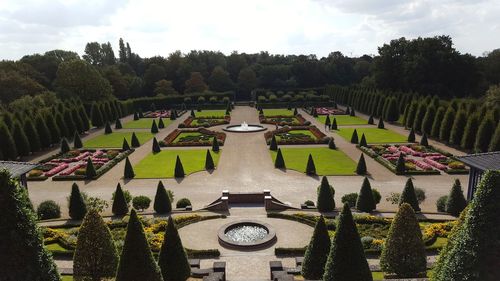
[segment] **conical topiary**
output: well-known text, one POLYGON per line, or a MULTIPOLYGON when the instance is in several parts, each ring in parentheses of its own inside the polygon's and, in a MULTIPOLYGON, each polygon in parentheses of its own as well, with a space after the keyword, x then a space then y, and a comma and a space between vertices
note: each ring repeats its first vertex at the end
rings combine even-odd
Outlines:
POLYGON ((160 116, 158 123, 158 128, 161 129, 165 128, 165 125, 162 118, 160 116))
POLYGON ((333 118, 332 124, 331 125, 331 129, 334 130, 338 130, 338 126, 337 123, 336 118, 333 118))
POLYGON ((220 150, 219 144, 217 138, 218 137, 214 137, 212 141, 212 151, 217 152, 220 150))
POLYGON ((270 143, 269 149, 273 151, 277 151, 278 149, 277 141, 275 135, 273 135, 271 140, 270 143))
POLYGON ((109 122, 106 122, 105 127, 104 135, 105 134, 110 134, 112 133, 112 129, 109 122))
POLYGON ((402 193, 401 194, 399 204, 400 205, 404 204, 402 203, 407 203, 413 208, 415 212, 420 212, 420 209, 418 201, 416 195, 414 186, 411 178, 408 178, 402 193))
POLYGON ((127 156, 124 168, 124 178, 127 179, 131 179, 135 177, 135 174, 132 166, 130 161, 128 157, 127 156))
POLYGON ((373 280, 371 272, 366 259, 360 237, 358 232, 348 204, 345 204, 339 217, 336 230, 325 267, 324 275, 322 280, 329 281, 344 280, 369 281, 373 280))
POLYGON ((140 146, 140 143, 135 133, 136 132, 133 132, 131 138, 131 146, 135 148, 140 146))
POLYGON ((317 208, 319 212, 332 212, 335 208, 334 194, 334 190, 332 186, 330 185, 326 176, 323 176, 320 186, 318 187, 317 204, 317 208))
POLYGON ((70 151, 70 147, 68 142, 66 138, 63 137, 61 140, 60 149, 61 153, 66 153, 70 151))
POLYGON ((353 107, 351 107, 350 114, 348 115, 352 116, 355 116, 355 111, 353 107))
POLYGON ((184 169, 181 161, 179 156, 177 155, 175 164, 174 177, 177 178, 183 178, 185 175, 184 169))
POLYGON ((87 209, 86 204, 77 184, 73 182, 72 189, 69 200, 69 215, 72 219, 79 220, 83 219, 86 213, 87 213, 87 209))
POLYGON ((118 117, 115 122, 115 129, 121 129, 123 128, 122 125, 121 121, 118 117))
POLYGON ((358 144, 359 141, 358 138, 357 130, 355 128, 352 134, 350 142, 354 144, 358 144))
POLYGON ((282 155, 281 149, 278 148, 278 150, 275 161, 275 168, 282 169, 286 169, 286 165, 284 159, 282 155))
POLYGON ((351 107, 347 106, 345 111, 346 115, 350 115, 350 108, 351 107))
POLYGON ((154 134, 158 133, 159 131, 158 127, 155 120, 153 119, 151 127, 151 133, 154 134))
POLYGON ((384 129, 385 127, 384 122, 382 118, 380 118, 377 126, 379 129, 384 129))
POLYGON ((126 151, 131 149, 126 139, 125 138, 123 139, 122 150, 125 151, 126 151))
POLYGON ((373 125, 374 123, 374 119, 373 115, 370 115, 369 119, 368 120, 368 124, 373 125))
POLYGON ((320 217, 315 226, 314 231, 309 244, 305 251, 304 258, 302 265, 302 275, 305 279, 312 280, 319 280, 323 277, 325 264, 330 250, 331 241, 328 232, 323 216, 320 217))
POLYGON ((363 181, 361 189, 356 202, 356 209, 363 212, 367 212, 367 213, 371 212, 376 208, 376 204, 374 199, 373 194, 369 180, 365 177, 363 181))
POLYGON ((380 265, 384 272, 395 274, 400 278, 409 278, 420 277, 421 273, 425 274, 426 268, 426 260, 425 247, 422 238, 422 233, 413 209, 409 204, 403 203, 400 207, 393 220, 383 249, 380 258, 380 265))
POLYGON ((331 121, 329 115, 327 115, 325 121, 325 126, 330 127, 331 125, 331 121))
POLYGON ((73 278, 76 280, 100 280, 114 278, 115 276, 119 260, 118 253, 115 246, 111 232, 107 225, 99 214, 97 210, 90 210, 85 217, 79 229, 78 233, 76 246, 73 259, 73 278))
POLYGON ((215 165, 213 159, 209 150, 207 149, 206 157, 205 162, 205 169, 209 171, 213 170, 215 169, 215 165))
POLYGON ((74 136, 73 143, 73 147, 77 149, 82 148, 83 146, 82 140, 81 140, 80 136, 77 131, 75 131, 74 136))
POLYGON ((306 168, 306 174, 309 175, 316 175, 316 169, 315 164, 313 158, 311 154, 309 154, 307 163, 306 168))
POLYGON ((125 238, 115 281, 135 281, 139 280, 158 281, 163 281, 161 271, 152 254, 143 228, 142 224, 138 218, 135 210, 132 210, 128 224, 125 238))
POLYGON ((423 133, 422 137, 420 141, 420 145, 424 146, 428 146, 429 144, 428 145, 428 140, 426 132, 423 132, 423 133))
POLYGON ((396 174, 401 175, 405 174, 406 172, 405 159, 402 152, 400 154, 396 163, 396 168, 395 166, 396 174))
POLYGON ((415 133, 413 128, 411 128, 408 136, 408 142, 415 142, 415 133))
POLYGON ((165 188, 162 182, 163 181, 159 181, 157 188, 155 197, 154 202, 154 209, 156 213, 163 214, 169 213, 173 210, 172 209, 171 201, 165 188))
POLYGON ((86 179, 92 179, 97 176, 97 171, 96 173, 95 167, 91 158, 92 157, 88 157, 87 161, 86 170, 86 179))
POLYGON ((118 183, 114 194, 114 197, 112 205, 112 213, 115 215, 125 215, 128 213, 129 209, 128 204, 125 198, 125 196, 121 187, 120 183, 118 183))
POLYGON ((328 147, 331 149, 336 149, 336 145, 334 141, 334 139, 332 136, 329 140, 328 147))
POLYGON ((364 175, 367 174, 367 169, 365 159, 363 154, 361 154, 361 155, 358 162, 356 170, 356 174, 360 175, 364 175))
POLYGON ((191 109, 190 116, 192 117, 196 117, 195 113, 193 109, 191 109))
POLYGON ((156 138, 156 137, 153 138, 152 151, 154 153, 159 153, 161 150, 160 146, 156 138))
POLYGON ((294 114, 294 116, 298 115, 298 109, 296 108, 294 108, 293 116, 294 114))
POLYGON ((364 133, 363 133, 360 141, 359 144, 360 147, 365 147, 369 146, 367 144, 366 138, 364 133))
POLYGON ((186 253, 184 249, 179 235, 177 229, 171 216, 169 216, 163 243, 160 250, 158 263, 165 281, 170 281, 187 280, 190 276, 191 270, 186 253))
POLYGON ((134 112, 134 116, 133 117, 134 121, 136 121, 140 119, 138 113, 136 112, 134 112))
POLYGON ((463 194, 460 181, 459 179, 455 179, 455 181, 451 190, 448 196, 447 202, 446 205, 446 212, 456 217, 458 217, 460 214, 465 208, 467 204, 467 202, 463 194))

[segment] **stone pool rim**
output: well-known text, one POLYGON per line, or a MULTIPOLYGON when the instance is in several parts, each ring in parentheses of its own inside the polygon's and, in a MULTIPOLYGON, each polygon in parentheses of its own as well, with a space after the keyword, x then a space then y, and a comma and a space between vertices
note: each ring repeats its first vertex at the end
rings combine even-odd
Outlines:
POLYGON ((246 131, 238 130, 233 130, 232 128, 241 126, 241 124, 239 125, 230 125, 222 128, 223 131, 235 133, 252 133, 259 132, 267 130, 267 128, 261 125, 252 124, 248 124, 249 127, 255 127, 259 129, 250 130, 246 131))
POLYGON ((224 225, 219 229, 218 233, 218 237, 219 243, 223 246, 228 248, 249 250, 258 249, 269 246, 276 241, 276 233, 273 227, 266 223, 255 220, 238 220, 224 225), (268 234, 262 239, 257 241, 251 242, 239 242, 233 241, 227 238, 226 233, 230 230, 240 226, 244 226, 245 225, 256 226, 261 227, 267 230, 268 234))

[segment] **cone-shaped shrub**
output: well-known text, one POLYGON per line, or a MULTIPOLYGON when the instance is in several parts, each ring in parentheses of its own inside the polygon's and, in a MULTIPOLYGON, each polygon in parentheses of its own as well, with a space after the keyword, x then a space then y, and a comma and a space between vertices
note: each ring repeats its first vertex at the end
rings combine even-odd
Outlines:
POLYGON ((42 116, 39 113, 36 117, 35 122, 35 126, 39 136, 42 148, 47 148, 52 144, 51 133, 48 128, 46 123, 42 116))
POLYGON ((422 239, 422 235, 419 224, 416 218, 415 213, 411 206, 405 203, 401 205, 392 222, 380 259, 380 265, 384 272, 395 274, 400 278, 409 278, 418 277, 421 273, 425 274, 426 268, 426 260, 425 247, 422 239))
POLYGON ((494 133, 495 128, 496 128, 494 119, 492 115, 493 114, 487 114, 483 119, 478 129, 477 136, 475 141, 474 148, 475 152, 487 152, 489 144, 494 133))
POLYGON ((135 174, 132 166, 130 161, 128 157, 127 156, 124 168, 124 178, 127 179, 131 179, 135 177, 135 174))
POLYGON ((325 267, 324 275, 322 280, 329 281, 344 280, 369 281, 373 280, 371 272, 366 259, 360 237, 358 232, 348 204, 345 204, 339 218, 336 230, 325 267))
POLYGON ((420 132, 431 132, 434 120, 436 113, 436 108, 432 105, 427 107, 427 110, 424 117, 423 118, 420 130, 420 132))
POLYGON ((66 138, 62 138, 61 140, 60 149, 61 153, 66 153, 70 151, 70 147, 68 142, 66 138))
POLYGON ((220 150, 219 144, 217 138, 218 137, 214 137, 212 141, 212 151, 217 152, 220 150))
POLYGON ((298 112, 297 108, 294 108, 294 113, 293 111, 294 116, 299 114, 298 113, 298 112))
POLYGON ((133 132, 131 138, 131 146, 135 148, 140 146, 140 143, 135 133, 136 132, 133 132))
POLYGON ((351 107, 350 114, 348 115, 352 116, 355 116, 355 111, 353 107, 351 107))
POLYGON ((20 186, 17 180, 11 179, 11 175, 7 170, 0 169, 0 210, 1 214, 0 219, 1 230, 0 231, 0 238, 1 242, 0 247, 2 264, 0 267, 0 279, 9 281, 28 280, 59 281, 60 277, 51 256, 44 247, 41 233, 39 228, 36 223, 36 216, 30 203, 26 189, 20 186))
POLYGON ((368 213, 372 211, 376 208, 376 204, 374 199, 373 194, 369 180, 365 177, 363 181, 361 189, 356 202, 356 209, 363 212, 368 212, 368 213))
POLYGON ((315 226, 313 234, 309 244, 305 251, 304 258, 302 265, 302 274, 305 279, 312 280, 319 280, 323 277, 325 264, 330 250, 331 243, 326 225, 323 216, 320 217, 315 226))
POLYGON ((127 214, 129 209, 121 186, 120 183, 118 183, 115 191, 114 196, 112 207, 112 213, 115 215, 123 215, 127 214))
POLYGON ((330 185, 326 176, 323 176, 320 186, 318 188, 317 207, 319 212, 330 212, 334 210, 335 208, 334 194, 334 190, 332 186, 330 185))
POLYGON ((45 114, 45 118, 44 120, 46 124, 48 129, 51 136, 51 144, 54 144, 60 142, 60 137, 61 139, 62 134, 57 124, 53 115, 51 114, 45 114))
POLYGON ((329 115, 327 115, 325 121, 325 126, 330 127, 331 125, 331 121, 329 115))
POLYGON ((185 175, 184 169, 181 161, 179 156, 177 155, 175 164, 174 177, 177 178, 183 178, 185 175))
POLYGON ((196 117, 195 113, 193 109, 192 108, 190 114, 192 117, 196 117))
POLYGON ((373 115, 370 115, 369 119, 368 120, 368 124, 373 125, 374 123, 374 119, 373 115))
POLYGON ((1 123, 0 124, 0 149, 2 152, 4 160, 5 159, 15 160, 18 156, 16 146, 13 138, 8 128, 5 124, 1 123))
POLYGON ((39 136, 37 131, 33 122, 30 118, 27 118, 24 123, 24 130, 29 142, 31 152, 35 152, 40 151, 41 147, 41 144, 39 136))
POLYGON ((78 149, 83 147, 83 144, 81 139, 80 136, 77 131, 75 131, 74 136, 73 143, 73 147, 78 149))
POLYGON ((91 121, 93 126, 98 127, 98 128, 103 126, 104 124, 103 115, 101 111, 99 106, 94 102, 92 105, 91 110, 91 121))
POLYGON ((350 108, 351 107, 347 106, 345 111, 346 115, 350 115, 350 108))
POLYGON ((151 129, 151 133, 155 134, 159 132, 159 130, 155 120, 153 118, 151 129))
POLYGON ((479 125, 479 114, 475 113, 469 115, 466 126, 465 127, 461 142, 461 148, 469 150, 473 148, 477 133, 477 132, 479 125))
POLYGON ((136 121, 140 119, 138 113, 136 112, 134 112, 134 118, 133 116, 134 121, 136 121))
POLYGON ((493 136, 489 145, 488 150, 489 151, 491 152, 496 151, 500 151, 500 123, 498 123, 493 136))
POLYGON ((463 194, 463 193, 459 179, 456 179, 448 196, 448 199, 446 205, 446 212, 447 212, 456 217, 458 217, 460 214, 465 208, 467 204, 466 200, 463 194))
POLYGON ((118 117, 115 122, 115 129, 121 129, 123 128, 122 125, 121 121, 118 117))
POLYGON ((177 229, 171 216, 169 216, 163 243, 160 250, 158 262, 165 281, 170 281, 187 280, 190 276, 191 270, 186 253, 184 249, 179 235, 177 229))
POLYGON ((335 117, 334 117, 331 125, 331 129, 334 130, 338 130, 338 127, 337 122, 335 117))
POLYGON ((112 129, 108 121, 107 123, 106 121, 104 134, 110 134, 112 133, 112 129))
POLYGON ((363 154, 361 154, 361 155, 356 168, 356 173, 359 175, 365 175, 367 173, 367 169, 365 159, 363 154))
POLYGON ((498 267, 498 251, 500 227, 500 206, 498 203, 500 200, 500 171, 486 171, 483 175, 472 200, 468 205, 463 223, 449 239, 448 245, 446 251, 442 251, 439 259, 438 266, 435 270, 438 273, 433 279, 437 281, 454 280, 497 280, 500 275, 500 267, 498 267))
POLYGON ((457 113, 453 123, 450 135, 449 142, 450 143, 457 146, 461 144, 461 142, 464 132, 465 127, 467 123, 467 115, 465 111, 466 110, 459 110, 457 113))
POLYGON ((263 109, 261 107, 259 110, 259 115, 264 115, 263 109))
POLYGON ((350 142, 354 144, 358 144, 358 136, 357 131, 355 128, 352 134, 350 142))
POLYGON ((175 115, 177 115, 175 110, 171 110, 170 119, 171 120, 176 120, 177 116, 175 115))
POLYGON ((69 215, 72 219, 79 220, 83 219, 86 213, 87 213, 87 209, 86 204, 81 193, 77 184, 73 183, 69 201, 69 215))
POLYGON ((366 138, 363 132, 360 142, 359 143, 360 148, 361 147, 367 147, 367 143, 366 138))
POLYGON ((411 178, 408 178, 402 193, 401 194, 400 198, 399 205, 403 205, 401 204, 405 203, 409 204, 412 207, 415 212, 420 212, 420 208, 419 205, 415 191, 415 189, 411 178))
POLYGON ((398 158, 395 169, 396 170, 396 174, 401 175, 405 174, 406 170, 405 161, 403 154, 401 153, 398 158))
POLYGON ((275 161, 275 168, 284 169, 286 169, 286 165, 284 159, 282 155, 281 149, 278 148, 278 150, 275 161))
POLYGON ((336 149, 336 145, 334 141, 334 139, 332 136, 329 141, 328 146, 330 149, 336 149))
POLYGON ((387 109, 385 116, 385 119, 390 122, 394 122, 398 120, 399 118, 399 112, 397 100, 396 98, 391 98, 389 101, 387 109))
POLYGON ((30 154, 30 144, 28 139, 23 129, 18 121, 15 121, 13 125, 12 132, 13 139, 14 139, 17 150, 20 156, 26 156, 30 154))
POLYGON ((271 140, 270 143, 269 149, 273 151, 277 151, 278 149, 277 141, 275 135, 273 135, 271 140))
POLYGON ((158 123, 158 128, 161 129, 165 128, 165 125, 162 118, 160 116, 158 123))
POLYGON ((82 122, 82 127, 83 131, 88 131, 90 128, 90 121, 85 109, 83 105, 81 105, 78 110, 78 113, 82 122))
POLYGON ((309 175, 316 175, 316 169, 315 164, 313 158, 311 154, 309 154, 307 163, 306 168, 306 174, 309 175))
POLYGON ((439 139, 445 142, 449 140, 450 135, 452 126, 455 118, 455 110, 450 106, 447 110, 442 120, 439 133, 439 139))
POLYGON ((159 153, 161 150, 160 146, 156 138, 156 137, 153 138, 152 151, 154 153, 159 153))
POLYGON ((154 202, 154 209, 156 213, 163 214, 170 213, 172 209, 171 201, 165 188, 162 182, 160 180, 157 186, 157 188, 155 197, 154 202))
POLYGON ((424 118, 427 111, 428 106, 426 102, 425 101, 421 101, 423 102, 420 102, 416 113, 415 116, 414 121, 412 125, 412 129, 413 127, 417 132, 421 132, 422 124, 422 122, 424 118))
POLYGON ((415 142, 415 133, 413 128, 411 128, 408 136, 408 142, 415 142))
POLYGON ((438 109, 433 120, 432 127, 430 134, 433 137, 438 138, 439 136, 441 124, 443 119, 446 112, 446 109, 442 106, 438 108, 438 109))
POLYGON ((384 122, 382 118, 380 118, 378 124, 377 128, 378 127, 380 129, 384 129, 385 127, 384 122))
POLYGON ((86 179, 92 179, 97 176, 96 170, 92 160, 91 157, 88 157, 87 161, 86 170, 86 179))
POLYGON ((136 281, 140 280, 157 281, 163 281, 161 271, 153 257, 142 225, 138 218, 135 210, 132 210, 128 224, 122 252, 116 276, 116 281, 136 281))
POLYGON ((90 210, 85 217, 78 232, 76 247, 73 260, 73 275, 76 280, 98 280, 114 278, 115 276, 119 260, 118 253, 114 244, 112 235, 107 225, 99 214, 97 210, 90 210))
POLYGON ((122 150, 127 151, 125 150, 129 150, 131 149, 126 139, 125 138, 123 139, 122 150))
POLYGON ((205 164, 205 169, 210 171, 215 169, 215 165, 213 159, 209 150, 207 149, 205 164))
POLYGON ((423 133, 422 137, 420 141, 420 145, 424 146, 428 146, 429 144, 428 145, 428 140, 426 132, 423 132, 423 133))

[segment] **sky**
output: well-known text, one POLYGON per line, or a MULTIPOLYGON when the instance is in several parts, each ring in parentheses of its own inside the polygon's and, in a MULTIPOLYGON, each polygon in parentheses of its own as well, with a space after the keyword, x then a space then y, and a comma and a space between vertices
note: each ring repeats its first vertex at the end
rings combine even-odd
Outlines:
POLYGON ((229 54, 233 51, 252 53, 264 51, 274 54, 315 54, 319 57, 325 56, 334 51, 340 51, 348 56, 360 56, 364 54, 377 54, 377 47, 401 37, 409 38, 450 35, 457 50, 477 56, 500 47, 500 0, 494 0, 249 0, 162 0, 0 0, 0 59, 16 60, 27 54, 42 53, 49 50, 61 49, 74 51, 82 55, 87 42, 110 42, 118 57, 118 41, 120 37, 131 44, 132 51, 143 57, 165 56, 177 50, 186 53, 192 50, 213 50, 229 54))

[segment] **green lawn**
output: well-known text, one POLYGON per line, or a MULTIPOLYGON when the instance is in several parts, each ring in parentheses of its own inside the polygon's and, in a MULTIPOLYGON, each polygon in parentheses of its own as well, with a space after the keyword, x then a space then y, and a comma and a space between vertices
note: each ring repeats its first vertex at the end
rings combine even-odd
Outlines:
MULTIPOLYGON (((226 110, 203 110, 200 112, 195 110, 195 117, 219 117, 224 118, 226 110)), ((188 113, 189 115, 189 112, 188 113)))
MULTIPOLYGON (((123 125, 123 128, 128 129, 150 129, 152 125, 153 120, 157 120, 156 121, 157 126, 158 124, 159 119, 151 118, 142 118, 142 119, 130 121, 123 125)), ((169 119, 162 118, 163 122, 165 126, 166 127, 172 123, 173 122, 169 119)))
MULTIPOLYGON (((123 139, 126 138, 130 146, 131 144, 131 140, 132 132, 118 132, 114 132, 106 135, 107 134, 100 135, 89 140, 84 142, 84 148, 121 148, 123 143, 123 139)), ((141 145, 153 138, 153 134, 149 132, 135 132, 136 135, 141 145)))
MULTIPOLYGON (((135 178, 170 178, 174 177, 174 172, 176 156, 179 155, 186 175, 199 171, 205 170, 206 149, 201 149, 179 150, 163 150, 159 153, 154 154, 152 153, 147 156, 134 166, 135 178)), ((210 151, 215 164, 217 166, 221 151, 217 153, 210 151)))
POLYGON ((282 109, 263 109, 264 115, 264 116, 268 117, 269 116, 294 116, 294 110, 282 109))
POLYGON ((60 281, 73 281, 73 276, 71 275, 62 275, 62 280, 60 281))
MULTIPOLYGON (((300 172, 305 172, 308 156, 310 154, 312 155, 318 175, 355 175, 356 163, 343 152, 339 150, 333 150, 325 147, 317 148, 282 148, 281 149, 287 169, 296 170, 300 172)), ((270 150, 273 162, 276 157, 276 152, 270 150)))
POLYGON ((364 132, 367 142, 368 143, 407 143, 407 136, 402 135, 388 129, 381 129, 370 127, 357 127, 359 128, 340 128, 337 132, 338 134, 348 141, 350 141, 354 129, 358 130, 357 131, 359 141, 364 132))
MULTIPOLYGON (((362 118, 356 116, 344 115, 330 115, 330 119, 332 123, 333 122, 333 118, 335 118, 338 126, 347 125, 363 125, 368 124, 368 121, 362 118)), ((326 115, 319 115, 318 117, 314 117, 322 124, 324 124, 326 119, 326 115)))

